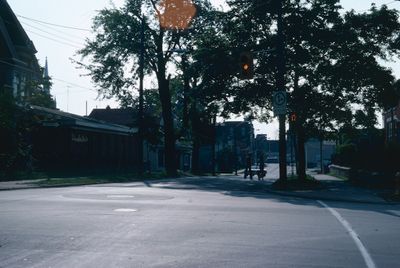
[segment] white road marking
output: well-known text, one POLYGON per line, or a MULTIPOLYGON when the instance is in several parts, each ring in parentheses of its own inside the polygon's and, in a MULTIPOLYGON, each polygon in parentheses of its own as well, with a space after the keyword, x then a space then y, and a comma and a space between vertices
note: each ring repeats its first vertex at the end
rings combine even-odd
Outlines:
POLYGON ((137 212, 137 209, 122 208, 118 208, 120 209, 114 209, 115 212, 137 212))
POLYGON ((323 202, 319 200, 317 200, 317 202, 328 210, 343 226, 348 232, 354 241, 361 253, 368 268, 376 268, 376 266, 372 258, 360 239, 358 235, 353 229, 349 222, 348 222, 335 210, 323 202))
POLYGON ((107 195, 107 198, 134 198, 134 196, 132 195, 107 195))

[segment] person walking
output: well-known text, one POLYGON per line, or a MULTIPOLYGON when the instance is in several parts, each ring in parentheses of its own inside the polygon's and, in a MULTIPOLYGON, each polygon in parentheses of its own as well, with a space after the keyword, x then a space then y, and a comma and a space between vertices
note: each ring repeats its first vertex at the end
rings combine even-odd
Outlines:
POLYGON ((252 165, 251 156, 249 153, 246 158, 246 166, 244 174, 244 177, 246 180, 247 176, 248 175, 249 175, 251 180, 252 180, 251 163, 252 165))
POLYGON ((259 164, 259 169, 258 180, 263 180, 264 176, 265 178, 266 172, 264 169, 265 169, 264 154, 263 152, 260 153, 259 164))

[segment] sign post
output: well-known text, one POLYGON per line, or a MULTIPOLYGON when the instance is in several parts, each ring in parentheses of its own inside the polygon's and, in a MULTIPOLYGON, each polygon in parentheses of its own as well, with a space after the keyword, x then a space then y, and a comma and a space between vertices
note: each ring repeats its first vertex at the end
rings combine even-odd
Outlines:
POLYGON ((287 101, 286 92, 284 91, 275 91, 273 95, 273 107, 274 115, 277 116, 286 115, 287 107, 287 101))

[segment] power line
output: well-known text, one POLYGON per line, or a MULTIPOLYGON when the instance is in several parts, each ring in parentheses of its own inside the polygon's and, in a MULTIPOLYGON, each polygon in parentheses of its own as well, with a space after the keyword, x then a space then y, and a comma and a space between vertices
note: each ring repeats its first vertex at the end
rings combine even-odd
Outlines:
MULTIPOLYGON (((63 31, 62 29, 49 25, 40 23, 35 21, 30 21, 28 22, 36 24, 36 26, 41 27, 43 27, 47 29, 48 30, 54 31, 61 34, 70 36, 70 37, 81 40, 82 38, 82 36, 79 36, 71 33, 67 31, 63 31)), ((29 24, 26 22, 21 20, 20 22, 24 24, 29 24)))
POLYGON ((41 37, 58 43, 69 46, 76 48, 78 48, 79 50, 80 47, 76 45, 55 39, 41 34, 33 31, 31 30, 26 29, 27 32, 37 35, 41 37))
POLYGON ((89 88, 75 84, 75 83, 70 82, 60 79, 52 77, 51 76, 52 80, 58 81, 63 83, 68 84, 72 86, 88 90, 96 92, 99 92, 95 89, 89 88))
POLYGON ((82 31, 91 32, 91 30, 82 28, 75 27, 63 25, 57 24, 52 23, 39 20, 31 18, 17 14, 16 15, 21 18, 22 18, 36 22, 44 24, 51 25, 57 27, 59 27, 69 29, 82 31))
MULTIPOLYGON (((380 8, 386 5, 388 5, 392 4, 396 2, 399 2, 399 0, 394 0, 386 3, 384 3, 379 6, 380 8)), ((364 9, 366 10, 361 10, 355 11, 358 13, 370 11, 370 9, 364 9)))
MULTIPOLYGON (((10 63, 6 61, 0 59, 0 63, 2 63, 10 66, 15 67, 30 73, 36 75, 40 76, 43 75, 39 72, 36 72, 31 69, 21 66, 10 63)), ((56 78, 53 76, 51 76, 51 79, 57 81, 79 88, 96 92, 99 92, 95 89, 89 88, 64 80, 57 78, 56 78)))
MULTIPOLYGON (((29 27, 31 27, 42 32, 52 35, 56 37, 64 40, 71 43, 75 43, 81 46, 83 46, 83 44, 77 42, 76 40, 70 39, 60 35, 47 31, 33 25, 23 22, 21 23, 29 27)), ((80 39, 82 39, 81 37, 80 39)))

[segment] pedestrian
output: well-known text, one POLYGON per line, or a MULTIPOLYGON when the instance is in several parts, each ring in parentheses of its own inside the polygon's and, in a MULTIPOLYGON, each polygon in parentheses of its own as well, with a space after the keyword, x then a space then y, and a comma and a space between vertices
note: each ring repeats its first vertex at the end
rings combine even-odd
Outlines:
POLYGON ((259 180, 263 179, 266 174, 265 167, 264 156, 263 152, 260 153, 259 164, 259 171, 258 178, 259 180))
POLYGON ((246 179, 247 175, 249 175, 251 180, 252 180, 251 163, 252 165, 251 156, 249 153, 246 158, 246 166, 244 174, 244 178, 246 179))

